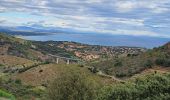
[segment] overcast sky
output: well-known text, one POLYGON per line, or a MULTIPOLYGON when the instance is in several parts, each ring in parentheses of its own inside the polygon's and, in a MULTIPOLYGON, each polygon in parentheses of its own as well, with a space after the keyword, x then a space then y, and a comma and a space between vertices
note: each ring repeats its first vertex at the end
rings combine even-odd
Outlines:
POLYGON ((0 0, 0 26, 13 26, 11 27, 20 26, 29 26, 36 27, 34 26, 52 27, 58 29, 62 28, 69 29, 84 33, 95 33, 100 34, 127 35, 140 36, 163 37, 170 38, 170 0, 0 0))

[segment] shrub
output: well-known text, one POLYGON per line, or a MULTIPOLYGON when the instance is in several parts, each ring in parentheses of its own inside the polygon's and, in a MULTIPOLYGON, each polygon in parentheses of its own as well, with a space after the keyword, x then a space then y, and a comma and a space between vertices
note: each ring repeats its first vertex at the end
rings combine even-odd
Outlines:
POLYGON ((80 64, 79 67, 84 67, 84 65, 82 64, 80 64))
POLYGON ((157 59, 156 59, 155 63, 160 66, 170 67, 170 60, 168 59, 159 58, 157 59))
POLYGON ((146 60, 144 63, 144 67, 146 68, 150 68, 154 65, 152 61, 150 60, 146 60))
POLYGON ((42 86, 38 86, 36 87, 35 87, 30 90, 34 95, 39 97, 44 95, 42 94, 45 94, 45 88, 42 86))
POLYGON ((120 60, 116 60, 114 66, 117 67, 121 67, 123 65, 121 61, 120 60))
POLYGON ((151 74, 140 78, 138 78, 131 82, 123 83, 125 84, 121 83, 115 85, 103 87, 100 91, 98 95, 98 99, 96 100, 169 100, 170 98, 170 78, 170 74, 165 75, 155 74, 151 74))
POLYGON ((94 67, 90 67, 92 68, 88 68, 92 73, 96 73, 99 72, 98 68, 94 67))
POLYGON ((17 84, 21 84, 21 80, 20 79, 16 79, 15 82, 17 84))
POLYGON ((155 63, 158 65, 163 65, 165 61, 166 60, 162 59, 158 58, 159 59, 156 59, 155 63))
POLYGON ((96 97, 96 84, 92 80, 88 78, 88 75, 82 72, 70 70, 70 71, 66 72, 68 73, 63 73, 62 75, 58 76, 50 86, 48 90, 49 98, 52 100, 94 100, 96 97))
POLYGON ((119 78, 127 76, 127 74, 122 72, 117 72, 116 75, 116 77, 121 77, 119 78))
POLYGON ((0 67, 3 67, 5 65, 1 64, 0 63, 0 67))

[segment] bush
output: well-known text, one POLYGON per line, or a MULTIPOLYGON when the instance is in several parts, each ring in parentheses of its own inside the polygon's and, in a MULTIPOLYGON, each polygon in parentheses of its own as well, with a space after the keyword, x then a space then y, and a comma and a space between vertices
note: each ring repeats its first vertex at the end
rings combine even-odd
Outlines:
POLYGON ((20 79, 16 79, 15 82, 17 84, 21 84, 21 80, 20 79))
POLYGON ((127 76, 127 74, 122 72, 117 72, 116 75, 116 77, 120 77, 119 78, 127 76))
POLYGON ((144 67, 146 68, 150 68, 154 65, 152 61, 150 60, 146 60, 144 63, 144 67))
POLYGON ((91 68, 87 68, 93 73, 95 73, 99 72, 98 68, 94 67, 89 67, 91 68))
POLYGON ((98 99, 96 100, 170 100, 170 74, 166 75, 155 74, 151 74, 140 78, 135 79, 133 82, 125 83, 120 83, 115 85, 109 86, 107 86, 101 89, 98 95, 98 99))
POLYGON ((156 59, 155 63, 160 66, 170 67, 170 60, 168 59, 159 58, 157 59, 156 59))
POLYGON ((85 67, 84 66, 83 64, 81 64, 77 66, 81 67, 85 67))
POLYGON ((0 67, 3 67, 5 65, 1 64, 0 63, 0 67))
POLYGON ((121 61, 120 60, 116 60, 114 66, 117 67, 121 67, 123 65, 121 61))
POLYGON ((156 59, 155 63, 158 65, 163 65, 165 61, 166 60, 162 59, 158 58, 160 59, 156 59))
POLYGON ((38 97, 42 97, 45 93, 45 88, 42 86, 38 86, 36 87, 35 87, 30 90, 34 95, 38 97))
POLYGON ((88 75, 82 72, 70 70, 70 71, 66 72, 68 73, 63 73, 62 75, 58 76, 56 80, 54 80, 54 81, 50 86, 48 90, 49 98, 52 100, 94 100, 96 97, 96 84, 92 80, 88 78, 88 75))

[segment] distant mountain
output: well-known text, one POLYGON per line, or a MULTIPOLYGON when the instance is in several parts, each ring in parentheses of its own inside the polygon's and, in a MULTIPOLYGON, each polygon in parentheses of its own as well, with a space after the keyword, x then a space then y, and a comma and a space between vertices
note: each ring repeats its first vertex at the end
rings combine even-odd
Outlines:
MULTIPOLYGON (((38 25, 32 25, 30 26, 24 26, 8 27, 0 26, 0 32, 2 32, 13 35, 19 35, 28 36, 45 35, 53 34, 56 33, 54 34, 61 33, 72 33, 72 30, 70 29, 61 28, 51 27, 46 27, 38 25)), ((75 31, 74 33, 76 33, 75 31)))

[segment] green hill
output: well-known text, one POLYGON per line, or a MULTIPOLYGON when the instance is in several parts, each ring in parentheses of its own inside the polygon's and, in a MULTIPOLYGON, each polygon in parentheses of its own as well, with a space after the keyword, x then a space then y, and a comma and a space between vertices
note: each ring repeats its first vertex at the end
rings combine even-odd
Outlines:
POLYGON ((88 64, 93 67, 98 71, 100 70, 107 74, 112 75, 114 75, 118 77, 126 77, 133 76, 133 75, 141 72, 146 69, 157 67, 170 67, 170 43, 168 43, 163 46, 149 50, 148 51, 136 56, 137 55, 127 55, 127 57, 118 57, 106 60, 96 61, 98 62, 92 62, 88 64))
POLYGON ((67 51, 64 49, 52 46, 47 45, 42 42, 37 42, 25 40, 8 35, 1 33, 0 34, 0 49, 4 50, 2 51, 4 52, 0 52, 0 54, 5 54, 21 57, 33 60, 40 60, 40 61, 45 59, 47 58, 47 54, 52 54, 64 57, 74 57, 74 54, 73 56, 72 52, 67 51))

